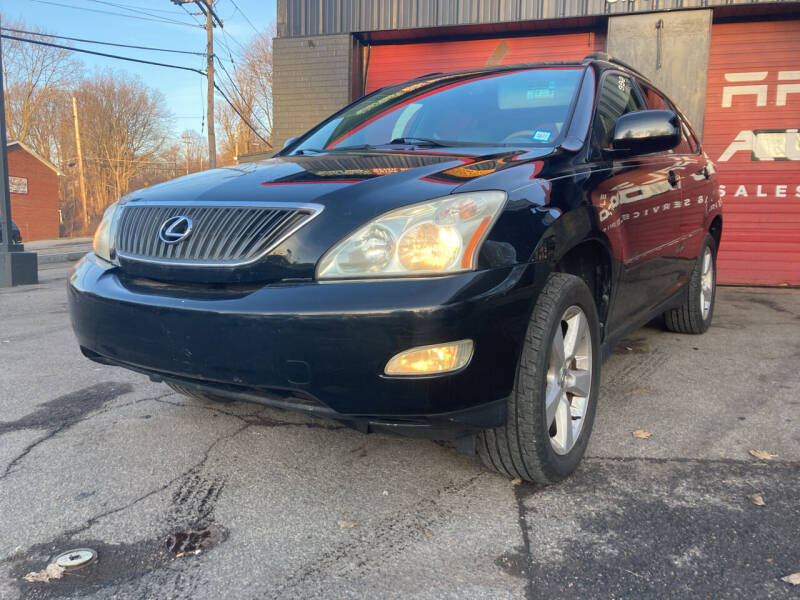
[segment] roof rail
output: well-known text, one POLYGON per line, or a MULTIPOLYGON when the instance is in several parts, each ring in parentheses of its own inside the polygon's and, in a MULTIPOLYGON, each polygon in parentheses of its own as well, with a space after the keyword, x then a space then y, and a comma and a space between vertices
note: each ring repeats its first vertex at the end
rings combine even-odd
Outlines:
POLYGON ((647 76, 642 73, 637 69, 631 66, 631 65, 604 52, 595 52, 585 56, 582 62, 587 62, 593 60, 600 60, 619 65, 647 79, 647 76))

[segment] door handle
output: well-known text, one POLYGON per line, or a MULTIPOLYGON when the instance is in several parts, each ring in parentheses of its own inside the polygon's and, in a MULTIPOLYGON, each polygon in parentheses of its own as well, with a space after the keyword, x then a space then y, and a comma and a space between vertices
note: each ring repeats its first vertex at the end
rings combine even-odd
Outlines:
POLYGON ((668 174, 667 180, 670 185, 674 188, 678 186, 679 179, 675 172, 673 171, 669 171, 668 174))

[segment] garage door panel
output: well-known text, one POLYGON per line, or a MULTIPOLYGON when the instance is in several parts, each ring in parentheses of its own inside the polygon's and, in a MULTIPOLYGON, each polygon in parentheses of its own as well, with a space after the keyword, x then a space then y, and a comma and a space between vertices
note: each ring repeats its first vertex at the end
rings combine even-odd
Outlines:
POLYGON ((368 65, 365 89, 367 93, 384 86, 400 82, 432 72, 447 72, 494 65, 552 61, 580 60, 589 53, 603 50, 604 37, 592 32, 567 34, 513 37, 381 45, 372 45, 368 51, 368 65))
POLYGON ((800 127, 800 20, 713 24, 712 29, 704 134, 704 149, 718 167, 724 207, 724 233, 719 257, 718 278, 723 283, 791 284, 800 286, 800 136, 797 132, 800 127))

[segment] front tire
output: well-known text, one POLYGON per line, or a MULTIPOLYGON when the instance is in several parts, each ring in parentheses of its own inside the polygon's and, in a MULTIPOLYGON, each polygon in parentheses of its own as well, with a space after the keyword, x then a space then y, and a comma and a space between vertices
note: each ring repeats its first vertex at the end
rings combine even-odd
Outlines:
POLYGON ((478 436, 478 452, 485 465, 510 477, 546 484, 555 483, 569 476, 577 467, 586 449, 593 425, 600 378, 599 322, 592 294, 582 279, 568 274, 554 273, 549 278, 538 298, 530 319, 512 393, 508 401, 507 423, 503 426, 482 431, 478 436))
POLYGON ((716 289, 716 245, 714 239, 710 234, 706 234, 702 249, 690 277, 686 297, 682 306, 664 313, 665 326, 671 331, 680 333, 701 334, 707 331, 712 321, 716 289))

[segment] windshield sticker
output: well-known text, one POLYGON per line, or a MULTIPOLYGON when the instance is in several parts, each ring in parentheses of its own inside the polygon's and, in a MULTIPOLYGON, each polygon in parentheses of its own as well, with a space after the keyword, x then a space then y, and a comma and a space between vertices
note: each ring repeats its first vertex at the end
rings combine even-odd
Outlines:
POLYGON ((534 134, 531 139, 537 142, 549 142, 553 132, 546 130, 535 130, 534 134))
POLYGON ((555 98, 555 90, 551 88, 535 88, 527 90, 526 99, 529 100, 545 99, 550 99, 555 98))

